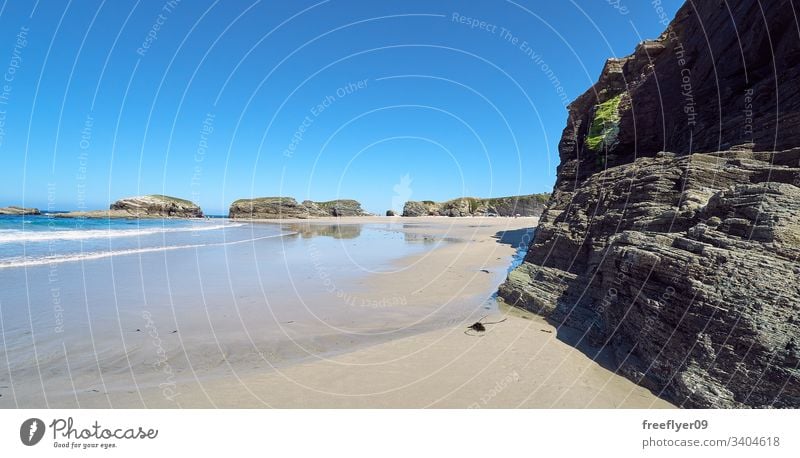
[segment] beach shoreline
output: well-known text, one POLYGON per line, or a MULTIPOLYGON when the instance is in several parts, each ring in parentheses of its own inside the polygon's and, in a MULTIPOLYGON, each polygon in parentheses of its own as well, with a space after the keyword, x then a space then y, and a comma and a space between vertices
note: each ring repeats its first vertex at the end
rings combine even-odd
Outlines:
MULTIPOLYGON (((104 387, 50 395, 50 406, 101 408, 116 407, 198 408, 211 407, 246 408, 261 407, 296 408, 403 408, 426 407, 460 408, 565 407, 672 407, 647 390, 610 371, 559 338, 559 331, 539 317, 497 304, 492 296, 512 265, 528 245, 539 218, 448 217, 341 217, 306 220, 252 220, 247 223, 279 225, 297 230, 357 225, 401 233, 407 242, 428 245, 428 249, 396 259, 381 270, 367 273, 345 287, 349 306, 362 316, 379 315, 344 330, 306 342, 294 339, 298 323, 282 326, 289 339, 309 354, 277 364, 268 359, 260 349, 229 350, 211 370, 186 372, 168 384, 142 380, 136 386, 115 386, 110 375, 104 387), (384 329, 387 334, 357 343, 357 333, 384 329), (464 332, 478 319, 487 324, 485 333, 464 332)), ((193 345, 189 338, 180 350, 188 360, 210 347, 193 345)), ((168 350, 165 358, 175 358, 168 350)), ((311 301, 325 301, 321 296, 311 301)))

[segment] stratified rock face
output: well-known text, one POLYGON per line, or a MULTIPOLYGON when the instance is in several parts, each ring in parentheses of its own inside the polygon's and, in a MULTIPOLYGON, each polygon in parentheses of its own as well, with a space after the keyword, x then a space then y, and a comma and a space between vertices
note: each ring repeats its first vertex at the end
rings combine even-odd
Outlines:
POLYGON ((128 214, 132 217, 166 217, 197 218, 203 216, 202 210, 197 205, 190 201, 173 197, 161 195, 149 195, 145 196, 132 197, 119 200, 113 203, 110 208, 112 214, 117 214, 123 212, 128 214))
POLYGON ((431 201, 424 201, 420 202, 414 201, 407 201, 404 205, 402 216, 407 217, 434 216, 441 216, 440 209, 442 205, 431 201))
POLYGON ((800 1, 689 2, 658 41, 641 43, 632 57, 608 62, 598 83, 570 106, 569 120, 560 144, 561 161, 554 192, 525 260, 499 289, 501 298, 586 332, 588 342, 614 351, 620 372, 683 407, 800 407, 800 147, 800 94, 796 83, 800 69, 800 37, 791 12, 800 6, 800 1))
POLYGON ((325 202, 313 202, 308 200, 298 203, 294 198, 282 197, 263 197, 265 198, 245 199, 238 200, 232 203, 229 212, 229 218, 250 219, 304 219, 322 217, 371 216, 362 209, 360 203, 354 200, 337 200, 325 202))
POLYGON ((360 203, 357 200, 342 199, 326 202, 316 202, 315 204, 326 213, 330 216, 339 217, 364 216, 372 216, 371 214, 363 210, 360 203))
POLYGON ((14 215, 18 216, 23 215, 40 215, 41 213, 39 209, 33 208, 26 208, 15 206, 10 206, 8 207, 0 208, 0 215, 14 215))
POLYGON ((455 217, 478 216, 540 216, 545 208, 545 204, 549 198, 549 194, 534 194, 530 195, 483 199, 467 197, 456 199, 441 203, 430 201, 409 201, 404 205, 403 216, 409 217, 428 216, 442 216, 455 217))
POLYGON ((229 210, 229 218, 261 218, 265 219, 284 218, 305 218, 321 216, 325 216, 319 208, 315 206, 300 204, 293 198, 279 197, 264 197, 266 198, 246 199, 241 199, 232 203, 229 210))

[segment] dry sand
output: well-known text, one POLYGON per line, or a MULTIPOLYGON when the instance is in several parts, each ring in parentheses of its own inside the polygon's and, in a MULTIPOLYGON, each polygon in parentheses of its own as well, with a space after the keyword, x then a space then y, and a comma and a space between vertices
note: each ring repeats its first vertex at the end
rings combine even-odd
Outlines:
MULTIPOLYGON (((178 384, 173 397, 177 402, 167 401, 157 387, 142 388, 142 395, 148 407, 196 407, 363 408, 380 407, 403 408, 435 407, 446 408, 667 408, 672 406, 647 390, 608 370, 563 340, 574 339, 569 330, 557 330, 541 318, 503 306, 486 311, 487 299, 502 280, 523 237, 536 225, 537 218, 407 218, 372 217, 302 222, 309 224, 336 222, 340 224, 381 223, 400 225, 408 237, 446 236, 451 241, 423 254, 401 259, 391 273, 371 274, 362 279, 359 295, 379 301, 382 297, 404 295, 409 301, 397 313, 409 307, 421 307, 435 314, 454 304, 470 307, 474 313, 467 319, 454 320, 445 327, 391 340, 333 356, 321 354, 313 360, 262 372, 236 372, 225 376, 178 384), (506 321, 487 326, 487 333, 464 333, 467 326, 488 312, 484 322, 506 321)), ((129 392, 108 393, 115 407, 141 407, 139 397, 129 392)), ((90 398, 81 400, 81 406, 92 407, 90 398)))

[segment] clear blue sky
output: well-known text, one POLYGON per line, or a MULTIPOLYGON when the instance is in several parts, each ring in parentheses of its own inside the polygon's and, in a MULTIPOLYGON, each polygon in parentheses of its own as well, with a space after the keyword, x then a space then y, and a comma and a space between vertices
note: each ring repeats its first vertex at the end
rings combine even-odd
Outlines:
MULTIPOLYGON (((557 144, 566 119, 565 104, 594 84, 607 57, 628 55, 641 39, 657 37, 664 29, 663 19, 649 1, 566 0, 562 1, 356 1, 186 0, 169 2, 152 0, 50 1, 3 1, 0 17, 0 70, 4 75, 0 91, 0 206, 15 204, 55 209, 105 208, 116 199, 131 195, 160 193, 193 199, 209 214, 223 214, 236 198, 282 195, 315 200, 355 197, 369 210, 382 213, 400 199, 443 200, 464 195, 499 196, 551 191, 558 162, 557 144)), ((683 1, 662 0, 669 20, 683 1)))

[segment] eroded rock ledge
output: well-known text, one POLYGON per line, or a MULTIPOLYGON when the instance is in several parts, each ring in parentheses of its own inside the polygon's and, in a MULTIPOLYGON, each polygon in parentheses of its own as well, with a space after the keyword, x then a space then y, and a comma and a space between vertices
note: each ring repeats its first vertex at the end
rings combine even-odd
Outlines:
POLYGON ((541 216, 550 194, 534 194, 529 195, 493 198, 479 198, 465 197, 439 203, 431 201, 410 201, 405 203, 402 216, 408 217, 429 216, 445 216, 454 217, 477 216, 502 216, 507 217, 518 216, 541 216))
POLYGON ((298 203, 294 198, 286 197, 264 197, 251 199, 240 199, 231 204, 229 212, 229 218, 242 219, 306 219, 320 217, 372 216, 371 214, 363 210, 360 203, 354 200, 344 199, 322 202, 315 202, 308 200, 298 203))
POLYGON ((745 0, 736 3, 692 2, 684 6, 660 39, 640 44, 632 56, 608 62, 597 84, 570 105, 569 120, 559 147, 561 159, 555 189, 523 264, 511 273, 498 292, 504 300, 583 331, 588 344, 612 349, 619 372, 683 407, 800 407, 800 154, 800 95, 796 83, 800 74, 800 37, 790 11, 800 8, 796 0, 778 0, 768 3, 745 0))

